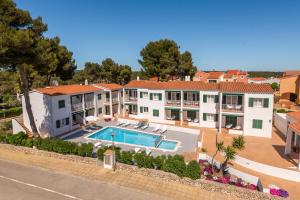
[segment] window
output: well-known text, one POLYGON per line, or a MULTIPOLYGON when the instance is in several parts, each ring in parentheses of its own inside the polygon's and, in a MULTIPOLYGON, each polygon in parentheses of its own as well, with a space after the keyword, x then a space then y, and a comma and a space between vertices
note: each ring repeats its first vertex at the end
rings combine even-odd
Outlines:
POLYGON ((148 113, 148 107, 145 107, 141 106, 140 109, 140 113, 148 113))
POLYGON ((250 107, 263 108, 261 107, 268 108, 269 106, 269 98, 249 98, 249 107, 250 107))
POLYGON ((60 110, 60 108, 64 108, 65 106, 65 100, 59 100, 58 102, 59 108, 60 110))
POLYGON ((160 93, 150 93, 150 100, 162 100, 162 94, 160 93))
POLYGON ((60 128, 60 120, 56 120, 56 127, 57 129, 60 128))
POLYGON ((147 99, 148 99, 148 92, 140 92, 140 98, 147 99))
POLYGON ((63 118, 65 119, 57 120, 56 121, 56 127, 57 129, 68 125, 70 124, 70 122, 69 118, 63 118))
POLYGON ((203 114, 203 121, 215 122, 218 121, 218 114, 204 113, 203 114))
POLYGON ((102 114, 102 108, 98 108, 98 114, 102 114))
POLYGON ((212 83, 217 83, 217 80, 210 80, 207 82, 212 83))
POLYGON ((252 128, 261 129, 262 129, 262 125, 263 121, 262 120, 254 119, 253 118, 252 124, 252 128))
POLYGON ((203 102, 206 103, 218 103, 218 95, 203 95, 203 102))
POLYGON ((153 109, 153 116, 155 117, 159 117, 159 110, 155 109, 153 109))
POLYGON ((105 108, 105 115, 110 115, 110 106, 106 105, 105 108))
POLYGON ((102 94, 98 94, 98 100, 101 100, 102 96, 102 94))

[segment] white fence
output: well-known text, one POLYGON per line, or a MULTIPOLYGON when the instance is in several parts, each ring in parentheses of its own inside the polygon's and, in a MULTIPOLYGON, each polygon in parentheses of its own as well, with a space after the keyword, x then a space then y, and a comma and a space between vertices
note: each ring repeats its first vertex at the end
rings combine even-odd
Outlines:
POLYGON ((284 113, 275 113, 274 116, 274 124, 277 129, 286 136, 287 127, 287 123, 286 114, 284 113))

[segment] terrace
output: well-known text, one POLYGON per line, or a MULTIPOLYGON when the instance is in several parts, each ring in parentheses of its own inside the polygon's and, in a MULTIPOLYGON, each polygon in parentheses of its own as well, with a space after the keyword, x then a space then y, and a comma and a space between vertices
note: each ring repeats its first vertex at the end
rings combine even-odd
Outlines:
POLYGON ((166 106, 171 106, 180 107, 181 105, 181 92, 179 91, 166 91, 166 106))
POLYGON ((183 107, 199 107, 200 104, 199 99, 199 92, 190 92, 184 91, 183 94, 183 107))
POLYGON ((241 94, 223 94, 222 101, 222 110, 223 112, 227 112, 242 113, 243 111, 243 95, 241 94))
POLYGON ((84 110, 83 109, 83 102, 82 104, 83 95, 73 95, 69 98, 71 98, 71 108, 73 112, 76 111, 84 110))
POLYGON ((135 89, 126 89, 125 92, 124 98, 126 102, 136 102, 137 100, 137 90, 135 89))

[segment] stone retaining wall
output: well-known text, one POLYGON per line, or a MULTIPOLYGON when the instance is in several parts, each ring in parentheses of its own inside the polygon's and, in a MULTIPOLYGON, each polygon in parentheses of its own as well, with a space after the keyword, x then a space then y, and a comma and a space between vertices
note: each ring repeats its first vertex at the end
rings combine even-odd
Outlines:
MULTIPOLYGON (((218 183, 202 179, 196 180, 192 180, 188 178, 181 178, 174 174, 152 169, 139 168, 135 166, 128 165, 120 163, 117 163, 117 170, 123 171, 156 178, 161 179, 168 182, 177 182, 181 184, 198 187, 205 190, 213 192, 218 192, 238 198, 252 200, 263 200, 284 199, 282 198, 273 196, 261 192, 240 188, 235 186, 218 183)), ((16 146, 5 144, 0 144, 0 148, 9 150, 17 152, 23 152, 27 154, 33 154, 48 157, 52 157, 56 158, 70 161, 74 162, 90 164, 102 166, 102 162, 97 160, 96 158, 82 157, 74 155, 64 155, 52 152, 49 152, 20 146, 16 146)))

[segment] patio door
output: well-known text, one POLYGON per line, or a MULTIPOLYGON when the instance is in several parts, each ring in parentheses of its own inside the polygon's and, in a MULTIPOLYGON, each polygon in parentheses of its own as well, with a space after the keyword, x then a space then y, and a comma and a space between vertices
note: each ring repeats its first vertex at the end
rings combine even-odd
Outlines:
POLYGON ((231 127, 235 127, 237 124, 237 116, 226 116, 225 119, 225 126, 229 125, 230 124, 233 126, 231 127))
POLYGON ((173 120, 180 120, 180 110, 171 110, 171 116, 173 120))

